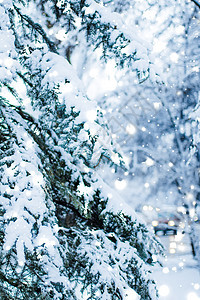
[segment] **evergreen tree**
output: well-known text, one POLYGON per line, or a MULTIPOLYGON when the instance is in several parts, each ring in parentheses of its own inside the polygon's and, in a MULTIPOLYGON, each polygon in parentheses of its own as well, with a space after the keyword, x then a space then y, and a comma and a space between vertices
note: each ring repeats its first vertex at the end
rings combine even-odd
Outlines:
POLYGON ((73 38, 75 32, 84 32, 87 38, 87 47, 94 49, 102 45, 104 59, 115 58, 118 65, 137 69, 139 79, 148 76, 149 70, 147 54, 139 42, 132 39, 133 35, 124 30, 118 14, 112 14, 96 2, 88 1, 14 1, 0 2, 0 61, 0 166, 1 170, 0 197, 0 216, 1 248, 0 287, 1 299, 126 299, 127 295, 145 300, 157 298, 155 284, 150 275, 150 266, 155 263, 154 257, 162 252, 162 247, 151 234, 119 196, 112 191, 98 175, 98 169, 101 164, 113 165, 112 156, 117 157, 118 163, 123 166, 122 160, 109 136, 109 132, 101 112, 96 103, 87 99, 81 82, 72 68, 69 57, 65 58, 62 47, 53 36, 50 40, 49 28, 59 26, 73 38), (138 65, 133 66, 136 60, 141 60, 141 70, 138 65), (102 140, 108 140, 106 147, 102 140))

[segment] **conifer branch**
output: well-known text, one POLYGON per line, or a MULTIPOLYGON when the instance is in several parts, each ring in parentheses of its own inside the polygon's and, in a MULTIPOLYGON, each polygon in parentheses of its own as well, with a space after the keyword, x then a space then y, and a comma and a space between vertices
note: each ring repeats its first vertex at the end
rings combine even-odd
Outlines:
POLYGON ((19 8, 17 8, 13 3, 13 6, 20 17, 25 21, 34 29, 41 35, 43 39, 46 43, 48 46, 50 51, 56 53, 58 53, 56 49, 55 44, 51 41, 50 40, 47 36, 45 32, 41 26, 40 24, 36 23, 28 16, 24 15, 21 13, 19 8))

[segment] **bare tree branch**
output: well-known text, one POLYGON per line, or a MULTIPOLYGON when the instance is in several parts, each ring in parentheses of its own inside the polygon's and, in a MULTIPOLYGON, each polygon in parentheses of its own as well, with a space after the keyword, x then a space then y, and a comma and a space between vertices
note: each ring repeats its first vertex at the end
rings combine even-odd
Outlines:
POLYGON ((195 0, 191 0, 199 9, 200 7, 200 3, 199 3, 195 0))

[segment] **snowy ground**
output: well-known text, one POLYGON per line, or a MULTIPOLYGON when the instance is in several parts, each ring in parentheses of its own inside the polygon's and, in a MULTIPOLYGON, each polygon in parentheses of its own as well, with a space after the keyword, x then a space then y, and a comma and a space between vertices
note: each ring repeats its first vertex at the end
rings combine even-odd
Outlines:
POLYGON ((167 256, 164 262, 164 269, 158 269, 154 271, 154 277, 157 283, 161 300, 200 300, 200 273, 197 268, 197 262, 193 259, 188 235, 186 234, 182 234, 178 232, 178 236, 170 236, 160 237, 162 243, 165 247, 167 251, 167 256))

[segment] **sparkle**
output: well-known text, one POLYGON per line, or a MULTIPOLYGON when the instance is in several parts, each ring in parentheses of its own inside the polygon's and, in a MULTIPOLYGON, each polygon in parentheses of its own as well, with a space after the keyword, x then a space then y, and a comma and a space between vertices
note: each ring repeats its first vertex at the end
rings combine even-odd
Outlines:
POLYGON ((173 248, 170 248, 169 252, 171 253, 169 254, 175 254, 176 252, 177 251, 173 248))
POLYGON ((161 297, 165 297, 169 295, 170 291, 169 287, 166 285, 161 285, 159 288, 159 294, 161 297))
POLYGON ((195 72, 199 72, 199 67, 196 66, 191 69, 195 72))
POLYGON ((155 227, 159 225, 157 224, 159 224, 157 220, 153 221, 152 222, 152 226, 154 226, 155 227))
POLYGON ((160 103, 158 102, 154 102, 153 104, 155 109, 158 110, 160 107, 160 103))
POLYGON ((194 284, 194 289, 197 290, 199 290, 200 289, 200 285, 197 283, 194 284))
POLYGON ((168 267, 164 267, 163 270, 164 275, 165 274, 169 273, 169 268, 168 267))
POLYGON ((193 200, 194 197, 192 193, 188 193, 187 195, 186 193, 186 199, 189 200, 193 200))
POLYGON ((144 205, 146 206, 143 206, 143 210, 146 211, 148 210, 148 206, 144 205))
POLYGON ((184 265, 183 261, 182 263, 181 261, 179 264, 179 267, 183 267, 184 265))
POLYGON ((176 52, 172 52, 174 53, 171 53, 170 58, 172 62, 177 63, 179 58, 179 56, 176 52))
POLYGON ((150 158, 147 158, 145 162, 146 165, 149 166, 149 167, 154 165, 154 161, 150 158))
POLYGON ((136 132, 137 131, 135 126, 131 124, 128 124, 126 127, 126 132, 131 135, 134 135, 136 132))
POLYGON ((66 30, 64 29, 60 29, 55 36, 58 40, 63 41, 65 40, 66 36, 66 30))
POLYGON ((126 180, 115 180, 115 186, 117 190, 124 190, 126 188, 127 184, 126 180))

